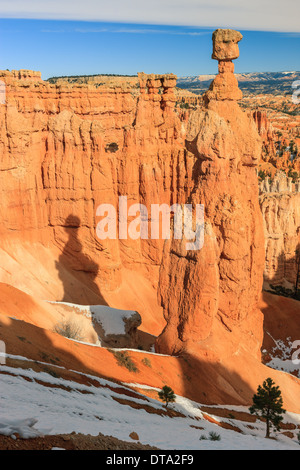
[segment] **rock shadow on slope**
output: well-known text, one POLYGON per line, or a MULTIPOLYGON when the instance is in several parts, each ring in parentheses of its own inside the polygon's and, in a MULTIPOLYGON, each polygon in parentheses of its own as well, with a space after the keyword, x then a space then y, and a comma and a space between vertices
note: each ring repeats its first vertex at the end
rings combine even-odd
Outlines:
POLYGON ((91 257, 84 253, 82 244, 79 238, 79 230, 81 223, 80 218, 74 214, 70 214, 65 221, 64 229, 69 237, 56 263, 56 267, 64 289, 63 297, 59 300, 63 302, 76 303, 84 305, 108 305, 104 297, 101 292, 98 284, 96 280, 99 272, 99 266, 91 257))

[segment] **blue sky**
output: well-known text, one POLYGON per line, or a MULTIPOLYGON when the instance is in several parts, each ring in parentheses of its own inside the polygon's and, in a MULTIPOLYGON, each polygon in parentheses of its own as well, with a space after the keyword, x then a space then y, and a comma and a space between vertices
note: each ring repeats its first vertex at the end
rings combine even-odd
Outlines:
POLYGON ((217 73, 217 63, 211 59, 212 44, 211 33, 218 27, 239 29, 245 37, 240 43, 240 57, 235 63, 236 72, 300 70, 300 0, 275 0, 271 3, 267 0, 209 0, 122 0, 52 0, 0 0, 0 69, 31 69, 41 71, 44 79, 51 76, 107 73, 133 75, 141 71, 148 73, 174 73, 181 76, 217 73))
MULTIPOLYGON (((31 69, 41 71, 44 79, 57 75, 72 75, 105 73, 133 75, 141 71, 148 73, 174 73, 181 76, 216 73, 217 63, 211 59, 212 43, 211 36, 213 29, 196 28, 180 26, 151 25, 89 22, 10 19, 0 19, 0 69, 31 69)), ((300 34, 275 32, 241 31, 244 37, 240 44, 240 57, 235 63, 235 72, 300 70, 300 34)))

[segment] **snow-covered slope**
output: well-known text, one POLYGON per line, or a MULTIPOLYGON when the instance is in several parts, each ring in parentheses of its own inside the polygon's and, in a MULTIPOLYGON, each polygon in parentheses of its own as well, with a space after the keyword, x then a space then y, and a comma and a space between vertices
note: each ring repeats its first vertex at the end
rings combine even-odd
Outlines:
MULTIPOLYGON (((64 379, 59 376, 60 368, 57 369, 57 374, 51 375, 45 372, 36 372, 30 368, 25 369, 6 366, 2 366, 0 376, 0 434, 29 438, 44 434, 79 433, 95 435, 99 433, 116 437, 125 441, 130 441, 129 433, 137 432, 141 444, 148 444, 163 449, 180 449, 184 450, 201 449, 289 449, 300 450, 296 439, 291 439, 281 434, 274 440, 264 438, 265 424, 259 421, 250 425, 246 422, 231 418, 220 418, 210 415, 216 423, 221 421, 229 426, 235 426, 240 432, 223 428, 207 420, 201 410, 201 405, 178 395, 175 404, 171 405, 175 416, 168 415, 164 406, 157 400, 143 395, 135 389, 144 389, 142 384, 122 384, 117 387, 115 383, 93 376, 86 376, 94 385, 89 385, 64 379), (212 430, 221 436, 219 441, 209 440, 209 434, 212 430)), ((300 425, 300 416, 288 413, 286 419, 296 427, 300 425)), ((247 412, 247 407, 228 407, 228 413, 247 412)))

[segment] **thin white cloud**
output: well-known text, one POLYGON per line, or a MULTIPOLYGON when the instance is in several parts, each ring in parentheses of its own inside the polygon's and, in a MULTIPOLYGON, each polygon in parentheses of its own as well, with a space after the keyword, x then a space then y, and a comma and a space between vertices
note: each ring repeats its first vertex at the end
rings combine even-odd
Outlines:
POLYGON ((42 29, 41 32, 44 33, 70 33, 75 32, 83 34, 94 34, 101 33, 124 34, 158 34, 173 35, 196 36, 211 35, 212 30, 208 31, 199 31, 179 30, 161 29, 139 28, 129 28, 123 27, 125 28, 85 28, 63 29, 42 29))
POLYGON ((157 29, 141 28, 122 28, 118 29, 104 30, 96 31, 98 30, 80 29, 76 29, 76 31, 84 33, 95 32, 106 32, 115 33, 122 34, 120 33, 131 34, 160 34, 177 35, 200 36, 208 34, 211 34, 211 32, 203 31, 177 31, 157 29))
POLYGON ((287 33, 287 36, 290 37, 296 38, 300 38, 300 32, 298 33, 294 32, 296 33, 287 33))
POLYGON ((300 4, 299 0, 194 0, 84 0, 0 0, 0 17, 5 18, 59 19, 64 20, 102 21, 111 22, 191 26, 198 27, 228 27, 245 30, 257 30, 287 32, 300 32, 300 4))

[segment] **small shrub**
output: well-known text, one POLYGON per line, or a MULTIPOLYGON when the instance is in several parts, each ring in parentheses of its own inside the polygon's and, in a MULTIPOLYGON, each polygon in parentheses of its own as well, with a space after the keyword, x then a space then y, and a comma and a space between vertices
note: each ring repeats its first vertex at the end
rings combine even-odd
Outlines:
POLYGON ((39 352, 39 355, 41 359, 45 362, 47 362, 49 359, 49 357, 47 353, 43 352, 39 352))
POLYGON ((54 356, 52 357, 47 354, 48 353, 43 352, 39 352, 39 355, 41 359, 45 362, 51 363, 55 365, 59 362, 60 362, 60 360, 59 358, 54 356))
POLYGON ((180 108, 183 109, 189 109, 189 104, 187 103, 180 103, 180 108))
POLYGON ((106 145, 105 150, 106 152, 115 153, 117 150, 118 152, 119 147, 117 143, 116 142, 112 142, 112 143, 106 145))
POLYGON ((61 376, 58 374, 53 370, 49 368, 46 367, 42 370, 46 373, 50 375, 55 378, 59 378, 61 376))
POLYGON ((143 358, 141 362, 146 366, 151 368, 152 367, 151 362, 148 358, 143 358))
POLYGON ((26 338, 21 336, 17 336, 20 341, 25 342, 26 340, 26 338))
POLYGON ((186 380, 190 382, 192 379, 190 376, 184 373, 185 374, 183 374, 186 380))
POLYGON ((82 336, 80 330, 80 326, 70 320, 66 320, 59 323, 55 325, 53 331, 67 338, 72 339, 79 341, 82 341, 82 336))
POLYGON ((208 439, 212 441, 219 441, 221 440, 221 436, 215 432, 214 431, 210 431, 212 432, 209 432, 209 438, 207 438, 203 433, 200 437, 199 440, 208 440, 208 439))
POLYGON ((113 353, 117 360, 119 365, 126 367, 130 372, 138 372, 138 369, 126 351, 110 351, 113 353))

